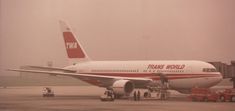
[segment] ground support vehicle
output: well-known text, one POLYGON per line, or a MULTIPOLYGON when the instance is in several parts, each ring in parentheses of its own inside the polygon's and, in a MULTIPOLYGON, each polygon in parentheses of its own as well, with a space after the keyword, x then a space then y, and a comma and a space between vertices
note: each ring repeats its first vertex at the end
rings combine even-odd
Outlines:
POLYGON ((104 94, 105 95, 100 96, 100 100, 103 101, 114 101, 115 99, 115 98, 114 94, 112 90, 106 90, 104 94))
POLYGON ((55 95, 52 89, 48 87, 44 87, 46 88, 43 88, 43 95, 42 93, 43 97, 54 97, 55 95))
POLYGON ((225 102, 226 101, 235 102, 235 89, 234 88, 232 89, 225 89, 224 91, 220 92, 220 101, 225 102))
POLYGON ((205 102, 209 101, 213 101, 215 102, 219 100, 219 96, 220 94, 215 91, 212 90, 208 88, 192 88, 191 91, 191 95, 190 93, 189 99, 191 99, 193 101, 205 101, 205 102))

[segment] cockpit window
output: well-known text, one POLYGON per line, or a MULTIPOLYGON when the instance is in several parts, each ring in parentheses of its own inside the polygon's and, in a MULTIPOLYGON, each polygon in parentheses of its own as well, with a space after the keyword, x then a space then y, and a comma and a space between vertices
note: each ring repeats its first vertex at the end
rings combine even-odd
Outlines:
POLYGON ((213 68, 203 68, 203 72, 217 72, 217 70, 213 68))

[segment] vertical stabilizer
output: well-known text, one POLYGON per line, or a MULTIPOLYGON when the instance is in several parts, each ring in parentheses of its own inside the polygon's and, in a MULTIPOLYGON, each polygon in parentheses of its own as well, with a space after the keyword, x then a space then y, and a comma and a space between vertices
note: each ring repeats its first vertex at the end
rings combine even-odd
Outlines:
POLYGON ((82 61, 86 61, 90 59, 89 58, 85 52, 81 45, 75 36, 72 32, 71 28, 63 21, 60 21, 60 24, 62 32, 65 45, 66 51, 67 51, 67 55, 70 60, 73 60, 73 64, 76 60, 76 62, 82 61))

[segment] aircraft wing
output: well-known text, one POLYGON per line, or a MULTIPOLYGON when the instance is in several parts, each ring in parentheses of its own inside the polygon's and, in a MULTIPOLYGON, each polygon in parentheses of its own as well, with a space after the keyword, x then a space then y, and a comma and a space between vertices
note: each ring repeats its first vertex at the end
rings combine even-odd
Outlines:
POLYGON ((77 70, 72 70, 60 68, 52 67, 38 66, 23 66, 22 69, 33 70, 47 71, 60 71, 64 72, 75 73, 76 71, 77 70))
POLYGON ((92 85, 96 85, 102 87, 106 87, 111 85, 117 80, 121 80, 125 79, 126 80, 130 80, 134 82, 135 83, 139 84, 141 83, 146 84, 152 82, 152 79, 148 78, 137 78, 131 77, 133 78, 127 77, 110 76, 97 75, 89 74, 85 74, 70 72, 63 72, 54 70, 50 71, 40 70, 36 70, 20 69, 8 69, 8 71, 25 72, 34 73, 47 74, 57 76, 55 75, 69 76, 81 79, 82 80, 92 84, 93 82, 94 84, 92 85))

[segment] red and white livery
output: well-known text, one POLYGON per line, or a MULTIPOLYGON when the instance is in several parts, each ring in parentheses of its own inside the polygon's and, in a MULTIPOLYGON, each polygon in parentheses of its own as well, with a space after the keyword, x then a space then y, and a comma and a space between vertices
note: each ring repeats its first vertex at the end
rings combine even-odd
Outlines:
POLYGON ((215 67, 210 64, 206 62, 198 61, 183 61, 179 60, 175 61, 122 61, 93 61, 89 58, 79 42, 72 32, 70 28, 62 21, 60 21, 62 31, 66 49, 69 60, 73 62, 72 65, 67 66, 63 68, 55 68, 36 66, 26 66, 30 69, 10 69, 11 71, 26 72, 30 72, 44 74, 58 75, 69 76, 74 77, 86 82, 100 87, 111 88, 113 89, 114 93, 121 95, 127 94, 132 92, 134 88, 147 88, 148 85, 154 82, 160 81, 160 77, 159 74, 161 74, 168 78, 169 87, 180 92, 185 93, 189 91, 194 87, 200 87, 207 88, 215 85, 221 81, 222 79, 220 72, 216 71, 215 67))

